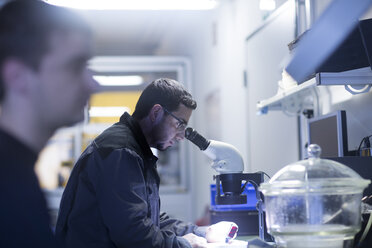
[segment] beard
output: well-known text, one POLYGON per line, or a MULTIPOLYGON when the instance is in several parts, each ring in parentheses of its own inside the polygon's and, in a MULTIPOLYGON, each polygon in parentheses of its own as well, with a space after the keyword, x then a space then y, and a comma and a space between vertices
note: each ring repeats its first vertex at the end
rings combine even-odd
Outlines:
POLYGON ((156 145, 156 149, 161 150, 159 151, 164 151, 168 149, 169 147, 168 145, 166 148, 164 143, 157 143, 156 145))
POLYGON ((163 123, 161 123, 159 124, 154 126, 152 131, 153 135, 154 145, 155 148, 161 151, 165 151, 169 146, 166 146, 167 142, 168 144, 166 137, 166 131, 163 123))

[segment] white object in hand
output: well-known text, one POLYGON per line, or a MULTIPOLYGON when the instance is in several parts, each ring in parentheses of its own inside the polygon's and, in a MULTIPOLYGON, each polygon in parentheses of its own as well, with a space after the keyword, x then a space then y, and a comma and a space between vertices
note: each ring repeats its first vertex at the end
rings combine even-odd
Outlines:
POLYGON ((222 221, 208 227, 206 233, 206 238, 208 242, 214 242, 212 243, 219 242, 230 243, 236 236, 237 235, 238 227, 234 222, 222 221))

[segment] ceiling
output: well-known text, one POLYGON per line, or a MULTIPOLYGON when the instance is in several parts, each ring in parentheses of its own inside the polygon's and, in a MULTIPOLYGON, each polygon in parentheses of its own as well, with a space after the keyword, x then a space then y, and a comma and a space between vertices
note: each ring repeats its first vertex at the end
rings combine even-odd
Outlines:
MULTIPOLYGON (((195 38, 191 35, 196 32, 206 32, 204 24, 214 16, 218 8, 210 10, 77 10, 91 25, 96 35, 96 55, 122 55, 126 56, 147 55, 155 55, 158 49, 165 43, 170 41, 169 37, 178 37, 178 39, 186 42, 190 39, 195 38)), ((278 7, 288 0, 276 0, 276 6, 278 7)), ((253 6, 258 5, 258 0, 252 1, 253 6)), ((271 12, 262 12, 267 15, 271 12)), ((221 6, 223 1, 219 0, 221 6)))
POLYGON ((127 56, 144 55, 154 55, 159 47, 163 44, 168 37, 178 36, 186 38, 190 35, 184 30, 190 30, 190 28, 198 28, 201 21, 208 11, 188 11, 174 10, 170 11, 132 10, 106 10, 102 11, 94 10, 78 10, 92 27, 95 34, 96 48, 96 55, 123 55, 127 56))

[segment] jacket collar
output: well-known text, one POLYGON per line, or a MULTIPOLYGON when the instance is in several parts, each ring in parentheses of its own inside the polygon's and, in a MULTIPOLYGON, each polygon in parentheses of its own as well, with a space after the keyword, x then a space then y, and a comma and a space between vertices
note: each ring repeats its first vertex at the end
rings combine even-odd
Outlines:
POLYGON ((126 112, 120 117, 120 122, 126 124, 130 129, 133 133, 136 140, 143 150, 143 153, 145 157, 151 161, 155 165, 158 158, 157 157, 153 155, 152 151, 146 139, 138 122, 130 115, 126 112))

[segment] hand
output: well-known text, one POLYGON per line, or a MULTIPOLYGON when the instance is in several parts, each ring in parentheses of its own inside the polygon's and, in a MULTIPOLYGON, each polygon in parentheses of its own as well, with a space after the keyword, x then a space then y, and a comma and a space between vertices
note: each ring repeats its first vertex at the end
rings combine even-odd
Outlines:
POLYGON ((212 243, 217 242, 224 242, 222 243, 228 242, 230 243, 236 236, 237 230, 237 226, 234 222, 222 221, 208 227, 206 231, 206 237, 207 241, 212 243), (236 227, 236 232, 234 233, 235 232, 230 233, 233 227, 236 227), (230 234, 231 235, 233 236, 231 238, 230 234))
POLYGON ((201 237, 198 236, 192 233, 190 233, 183 236, 182 237, 188 241, 193 248, 206 248, 207 246, 207 240, 205 238, 201 237))

